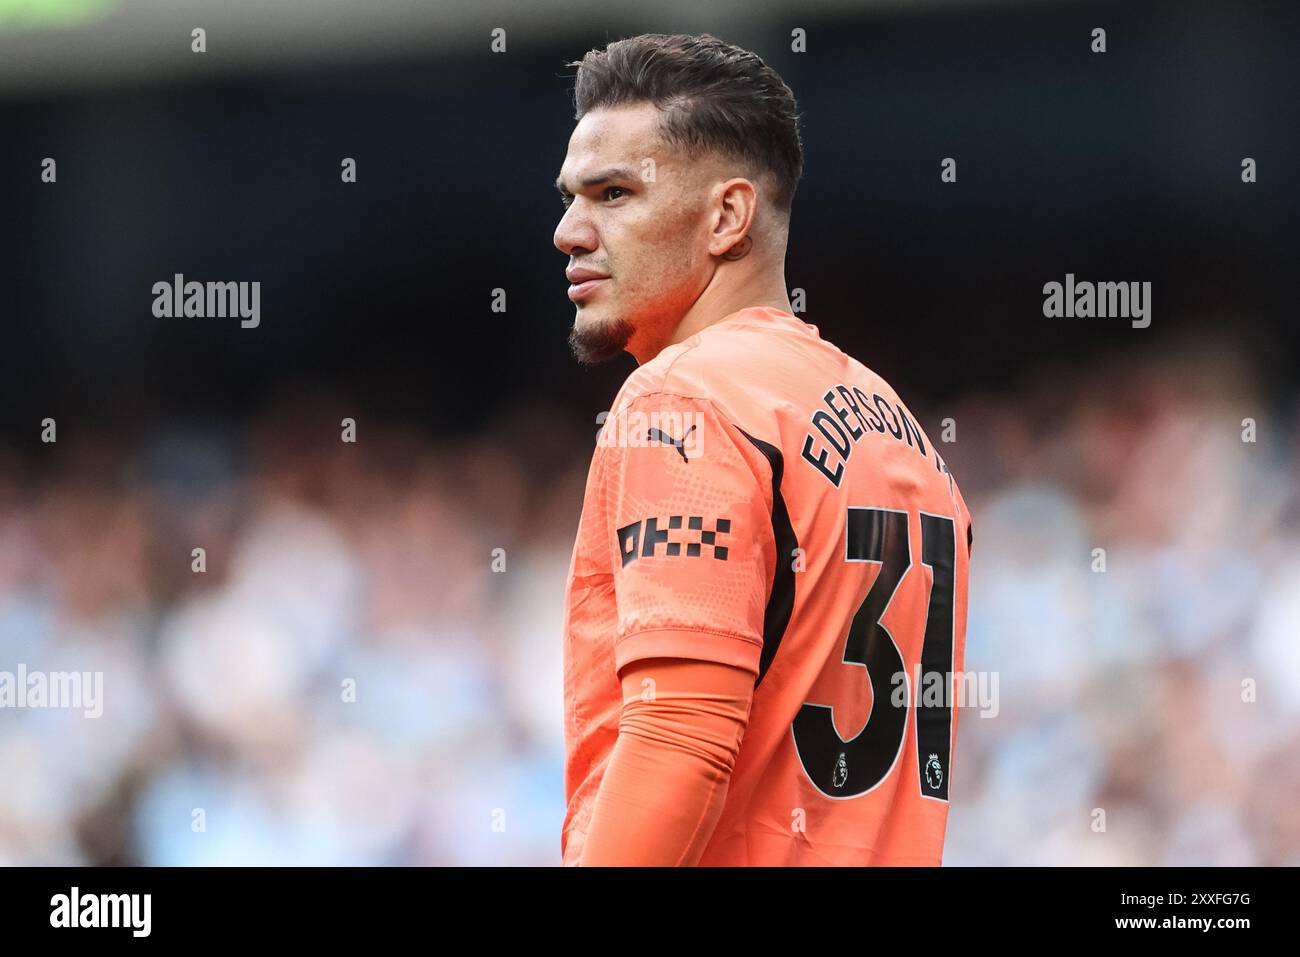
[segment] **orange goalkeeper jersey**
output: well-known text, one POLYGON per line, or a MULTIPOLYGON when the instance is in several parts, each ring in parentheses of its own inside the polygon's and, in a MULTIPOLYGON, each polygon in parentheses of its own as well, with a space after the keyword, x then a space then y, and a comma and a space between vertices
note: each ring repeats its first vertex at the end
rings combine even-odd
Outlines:
POLYGON ((714 660, 749 670, 756 681, 752 707, 721 813, 700 865, 937 865, 942 859, 958 712, 954 697, 963 663, 972 519, 939 451, 888 383, 820 336, 817 328, 778 308, 754 307, 738 311, 664 351, 634 371, 618 394, 596 442, 567 583, 564 623, 566 811, 561 842, 564 864, 578 862, 605 766, 616 743, 623 700, 618 670, 642 658, 714 660))

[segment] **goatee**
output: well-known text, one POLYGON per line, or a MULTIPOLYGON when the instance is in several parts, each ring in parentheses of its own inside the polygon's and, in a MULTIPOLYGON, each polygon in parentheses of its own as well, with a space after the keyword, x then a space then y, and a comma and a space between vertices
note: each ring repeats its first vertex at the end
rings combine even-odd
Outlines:
POLYGON ((619 317, 611 320, 593 322, 580 326, 576 322, 569 335, 569 345, 577 361, 584 365, 593 365, 605 362, 626 351, 626 347, 635 329, 628 320, 619 317))

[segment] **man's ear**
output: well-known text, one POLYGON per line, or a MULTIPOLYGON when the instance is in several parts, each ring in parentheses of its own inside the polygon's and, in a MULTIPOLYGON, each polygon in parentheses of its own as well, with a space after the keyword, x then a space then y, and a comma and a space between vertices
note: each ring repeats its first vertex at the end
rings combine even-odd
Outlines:
POLYGON ((747 234, 736 244, 723 254, 723 258, 732 261, 741 259, 751 251, 753 244, 752 237, 747 234))
POLYGON ((710 243, 710 253, 732 260, 742 258, 752 249, 753 243, 751 233, 757 213, 758 193, 753 183, 748 178, 736 177, 722 184, 718 199, 719 214, 710 243))

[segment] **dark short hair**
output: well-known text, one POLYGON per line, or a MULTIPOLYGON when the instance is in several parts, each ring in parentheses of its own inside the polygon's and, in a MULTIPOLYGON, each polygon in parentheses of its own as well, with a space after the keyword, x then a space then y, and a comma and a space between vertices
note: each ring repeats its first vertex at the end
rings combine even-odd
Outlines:
POLYGON ((778 211, 788 216, 803 168, 803 154, 795 96, 778 74, 757 55, 708 35, 646 34, 610 42, 604 49, 589 51, 582 60, 566 64, 578 68, 574 91, 577 121, 594 109, 651 101, 663 114, 659 131, 665 143, 682 149, 692 156, 706 150, 749 164, 770 175, 775 192, 770 199, 778 211))

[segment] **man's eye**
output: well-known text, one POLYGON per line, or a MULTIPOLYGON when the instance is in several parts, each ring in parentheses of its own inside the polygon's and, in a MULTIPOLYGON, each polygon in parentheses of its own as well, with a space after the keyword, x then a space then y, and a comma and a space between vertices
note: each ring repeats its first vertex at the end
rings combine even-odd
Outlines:
MULTIPOLYGON (((611 193, 625 194, 629 191, 622 187, 608 187, 602 192, 602 196, 607 199, 615 200, 621 198, 621 195, 611 197, 611 193)), ((575 197, 572 195, 562 195, 560 199, 562 206, 567 209, 571 206, 575 197)))

